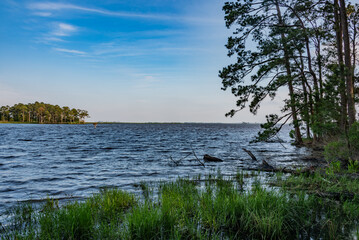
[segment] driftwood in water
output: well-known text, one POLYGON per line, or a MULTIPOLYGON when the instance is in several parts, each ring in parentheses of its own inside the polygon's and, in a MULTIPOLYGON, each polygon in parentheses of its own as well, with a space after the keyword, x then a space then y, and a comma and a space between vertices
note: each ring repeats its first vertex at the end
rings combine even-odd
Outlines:
MULTIPOLYGON (((274 167, 270 165, 267 161, 263 160, 262 162, 262 166, 261 166, 263 169, 264 171, 264 169, 269 170, 271 170, 276 169, 274 167)), ((244 148, 241 148, 253 159, 251 160, 258 161, 257 159, 252 152, 244 148)))
MULTIPOLYGON (((201 166, 205 167, 205 164, 199 159, 198 158, 195 152, 194 151, 193 149, 192 152, 193 153, 190 153, 184 157, 178 160, 174 160, 171 155, 170 157, 169 155, 169 159, 177 166, 179 166, 181 164, 182 160, 183 160, 193 154, 195 158, 194 160, 196 160, 200 165, 201 166)), ((199 165, 194 165, 197 166, 199 165)))
POLYGON ((270 165, 267 161, 263 160, 262 161, 262 167, 265 169, 276 169, 274 167, 270 165))
POLYGON ((188 155, 178 160, 174 160, 171 155, 170 157, 169 155, 169 159, 177 166, 179 166, 181 161, 185 159, 186 158, 192 154, 190 152, 188 155))
POLYGON ((257 161, 257 159, 252 152, 244 148, 241 148, 253 159, 251 160, 257 161))
POLYGON ((172 156, 169 156, 169 159, 177 166, 179 166, 181 160, 177 160, 179 161, 173 159, 172 156))
POLYGON ((248 168, 244 168, 243 170, 249 171, 253 171, 270 172, 277 172, 288 173, 296 175, 304 174, 302 173, 314 174, 315 170, 315 167, 311 166, 300 170, 295 170, 283 168, 248 168))
POLYGON ((204 161, 209 162, 223 162, 223 160, 209 155, 207 154, 205 154, 203 158, 204 161))
POLYGON ((193 154, 198 162, 202 165, 201 166, 205 167, 205 164, 201 161, 200 160, 197 156, 193 149, 192 150, 193 154))

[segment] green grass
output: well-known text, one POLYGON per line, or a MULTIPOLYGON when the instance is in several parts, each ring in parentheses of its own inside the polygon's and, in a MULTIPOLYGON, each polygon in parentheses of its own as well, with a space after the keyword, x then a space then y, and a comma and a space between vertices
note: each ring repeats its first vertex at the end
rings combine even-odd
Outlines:
MULTIPOLYGON (((248 176, 242 173, 225 177, 220 172, 215 175, 209 175, 205 177, 197 176, 191 179, 187 178, 177 180, 173 182, 162 182, 154 186, 159 194, 155 196, 148 184, 140 183, 144 194, 140 199, 132 194, 116 189, 104 190, 81 202, 73 202, 60 206, 57 201, 49 199, 41 206, 36 209, 30 205, 26 205, 16 208, 10 213, 11 219, 11 227, 1 233, 4 239, 309 239, 347 239, 357 235, 359 230, 357 220, 359 216, 358 203, 356 198, 339 202, 302 191, 304 185, 307 189, 314 188, 329 190, 339 189, 340 182, 333 186, 334 179, 321 180, 324 176, 314 175, 311 180, 306 176, 290 177, 286 179, 279 174, 276 181, 282 186, 282 190, 275 190, 262 187, 258 181, 248 190, 244 190, 243 186, 248 176)), ((343 181, 347 190, 358 191, 358 186, 348 180, 343 181)))

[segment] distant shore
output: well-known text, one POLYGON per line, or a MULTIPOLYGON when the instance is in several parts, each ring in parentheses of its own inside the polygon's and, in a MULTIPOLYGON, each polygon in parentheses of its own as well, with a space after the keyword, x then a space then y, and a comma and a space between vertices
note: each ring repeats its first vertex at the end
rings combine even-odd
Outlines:
POLYGON ((0 121, 0 124, 34 124, 39 125, 37 124, 44 125, 50 125, 48 124, 58 125, 62 124, 67 125, 76 125, 89 124, 93 124, 91 123, 87 123, 89 122, 83 123, 77 123, 79 122, 72 123, 69 122, 65 123, 46 123, 30 122, 25 122, 9 121, 0 121))
POLYGON ((79 122, 73 123, 48 123, 28 122, 24 122, 6 121, 0 121, 0 124, 42 124, 46 125, 50 124, 59 125, 63 124, 66 125, 75 125, 92 124, 96 124, 94 123, 101 124, 242 124, 257 125, 262 123, 254 123, 244 122, 232 123, 212 122, 93 122, 77 123, 79 122))

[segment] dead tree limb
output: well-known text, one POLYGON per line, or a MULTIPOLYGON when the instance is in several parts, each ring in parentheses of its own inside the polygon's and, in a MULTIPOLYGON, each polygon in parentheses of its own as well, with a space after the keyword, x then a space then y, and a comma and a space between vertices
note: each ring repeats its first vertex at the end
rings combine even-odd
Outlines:
POLYGON ((179 166, 179 161, 174 160, 171 155, 170 157, 169 155, 169 159, 177 166, 179 166))
POLYGON ((205 164, 201 161, 199 159, 195 153, 193 149, 192 150, 193 154, 198 162, 199 162, 201 166, 205 167, 205 164))
POLYGON ((252 152, 244 148, 241 148, 253 159, 251 160, 258 161, 257 159, 252 152))
POLYGON ((169 155, 169 159, 177 166, 179 166, 181 161, 183 160, 192 154, 193 153, 189 153, 189 154, 182 158, 178 160, 174 160, 171 155, 170 157, 169 155))
POLYGON ((284 149, 288 149, 282 144, 281 140, 282 141, 278 136, 277 133, 276 136, 278 140, 278 141, 284 149))
MULTIPOLYGON (((270 170, 274 170, 276 169, 267 162, 268 161, 262 160, 262 168, 263 170, 265 169, 270 170)), ((244 148, 241 148, 253 159, 251 160, 258 161, 257 159, 252 152, 244 148)))

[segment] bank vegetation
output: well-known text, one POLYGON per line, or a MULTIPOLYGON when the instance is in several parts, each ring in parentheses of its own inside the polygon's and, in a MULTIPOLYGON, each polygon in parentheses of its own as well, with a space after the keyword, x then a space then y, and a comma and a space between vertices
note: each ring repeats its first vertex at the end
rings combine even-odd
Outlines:
POLYGON ((8 105, 0 107, 0 121, 3 122, 29 123, 51 123, 55 124, 62 123, 84 123, 85 119, 89 117, 88 111, 79 109, 71 108, 67 106, 61 107, 58 105, 54 105, 41 102, 36 102, 25 104, 19 103, 12 106, 8 106, 8 105))

